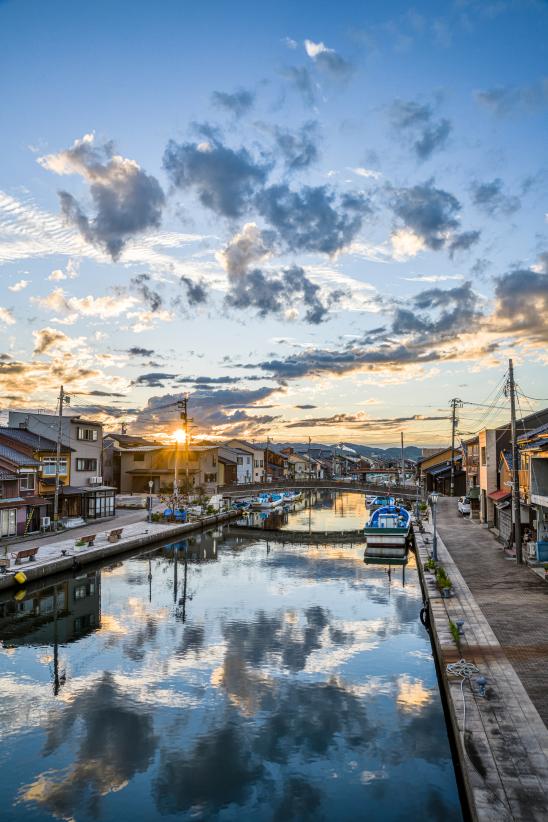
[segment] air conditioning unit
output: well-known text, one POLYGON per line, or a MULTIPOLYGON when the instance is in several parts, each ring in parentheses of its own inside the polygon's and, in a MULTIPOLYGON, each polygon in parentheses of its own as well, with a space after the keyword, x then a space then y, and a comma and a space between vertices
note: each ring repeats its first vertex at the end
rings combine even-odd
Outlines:
POLYGON ((88 481, 90 485, 102 485, 102 481, 103 481, 101 476, 98 476, 94 477, 90 477, 88 481))
POLYGON ((45 517, 41 517, 41 529, 44 530, 50 528, 51 524, 51 518, 48 516, 43 516, 45 517))

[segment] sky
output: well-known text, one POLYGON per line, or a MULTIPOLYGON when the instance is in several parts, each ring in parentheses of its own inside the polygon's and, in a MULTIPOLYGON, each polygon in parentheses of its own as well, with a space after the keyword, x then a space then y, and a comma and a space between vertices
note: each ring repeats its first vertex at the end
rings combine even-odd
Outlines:
POLYGON ((186 393, 196 436, 393 444, 442 445, 450 438, 450 398, 460 397, 459 437, 509 417, 503 387, 509 357, 514 360, 523 414, 548 405, 548 181, 546 138, 548 131, 548 3, 537 0, 457 0, 453 2, 279 3, 101 2, 76 4, 62 0, 0 0, 0 81, 2 96, 0 203, 0 387, 3 408, 55 409, 60 384, 70 394, 72 411, 101 419, 109 429, 151 434, 173 431, 178 424, 177 400, 186 393))

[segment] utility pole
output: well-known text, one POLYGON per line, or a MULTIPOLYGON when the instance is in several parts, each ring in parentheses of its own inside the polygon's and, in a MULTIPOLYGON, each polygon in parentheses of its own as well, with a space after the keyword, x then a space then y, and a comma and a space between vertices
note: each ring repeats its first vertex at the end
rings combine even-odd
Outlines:
POLYGON ((269 449, 270 437, 267 436, 267 439, 265 453, 265 482, 268 483, 268 455, 269 449))
POLYGON ((182 419, 185 433, 185 442, 186 486, 186 492, 188 496, 190 492, 189 471, 189 422, 193 422, 188 416, 188 394, 185 394, 182 400, 177 403, 177 405, 180 411, 180 418, 182 419))
POLYGON ((56 447, 56 459, 55 484, 53 518, 54 522, 54 531, 58 531, 59 507, 60 473, 61 440, 62 434, 62 426, 63 406, 70 403, 70 397, 65 394, 63 386, 61 386, 58 400, 59 404, 58 413, 58 427, 56 447))
POLYGON ((405 468, 404 445, 404 436, 402 430, 401 435, 401 470, 402 486, 405 486, 405 468))
POLYGON ((512 460, 512 515, 514 530, 514 538, 516 553, 516 560, 518 564, 523 564, 522 547, 521 520, 519 478, 519 452, 517 443, 516 422, 515 384, 514 379, 513 360, 509 358, 509 373, 507 385, 507 391, 510 396, 511 422, 512 460))
POLYGON ((122 422, 121 425, 121 434, 124 435, 127 433, 127 424, 126 422, 122 422))
POLYGON ((456 427, 458 423, 458 419, 456 416, 456 409, 463 406, 463 402, 457 398, 450 399, 450 405, 452 409, 451 457, 450 489, 450 496, 454 497, 455 479, 455 443, 456 427))
POLYGON ((312 437, 308 436, 308 480, 310 484, 311 478, 311 469, 310 452, 311 438, 312 437))

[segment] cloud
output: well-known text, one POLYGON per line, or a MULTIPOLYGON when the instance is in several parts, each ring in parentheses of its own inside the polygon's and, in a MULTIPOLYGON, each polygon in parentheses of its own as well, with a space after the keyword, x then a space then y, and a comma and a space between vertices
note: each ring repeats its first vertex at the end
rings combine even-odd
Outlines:
POLYGON ((255 223, 246 223, 241 232, 235 235, 228 244, 218 255, 219 260, 230 276, 237 276, 246 270, 254 263, 265 259, 273 253, 273 243, 275 238, 273 232, 261 231, 255 223))
POLYGON ((12 285, 8 286, 8 290, 12 291, 12 292, 16 293, 23 290, 30 284, 30 280, 21 279, 12 285))
POLYGON ((328 47, 322 42, 315 43, 307 38, 304 42, 305 50, 308 56, 320 70, 337 79, 346 79, 354 70, 352 63, 344 59, 333 49, 328 47))
POLYGON ((180 278, 180 282, 185 286, 187 294, 187 300, 190 307, 202 304, 206 302, 208 298, 207 289, 204 281, 196 282, 183 274, 180 278))
POLYGON ((90 295, 80 298, 68 295, 62 288, 58 287, 45 297, 31 297, 32 302, 47 310, 52 311, 66 317, 66 321, 70 323, 74 322, 78 316, 95 317, 106 319, 117 317, 125 313, 139 301, 135 297, 118 294, 114 295, 106 295, 97 297, 90 295))
POLYGON ((393 128, 397 134, 407 142, 408 138, 413 139, 412 147, 418 159, 423 160, 429 159, 435 151, 439 150, 445 146, 452 129, 450 121, 444 118, 438 120, 434 119, 434 111, 430 105, 421 104, 416 101, 395 100, 390 109, 390 116, 393 128))
POLYGON ((143 171, 137 163, 114 153, 114 145, 110 142, 95 146, 93 134, 86 134, 82 139, 76 140, 72 147, 58 153, 41 157, 38 161, 42 167, 60 175, 79 174, 89 184, 91 197, 95 208, 95 216, 90 218, 71 194, 65 191, 59 192, 62 211, 67 221, 75 225, 85 240, 107 251, 113 260, 117 260, 129 239, 151 228, 159 227, 165 202, 164 194, 156 178, 143 171))
POLYGON ((164 153, 163 164, 165 170, 174 186, 183 191, 191 189, 195 190, 202 205, 218 214, 230 218, 240 217, 248 207, 256 192, 265 182, 269 168, 266 163, 256 162, 244 147, 236 151, 225 146, 218 139, 211 139, 200 143, 177 143, 170 139, 164 153))
POLYGON ((156 352, 152 349, 143 348, 143 347, 134 346, 127 349, 127 353, 131 356, 138 357, 152 357, 156 352))
POLYGON ((232 93, 216 91, 212 92, 212 101, 215 106, 229 112, 239 118, 251 110, 255 101, 255 94, 249 90, 243 89, 239 89, 232 93))
POLYGON ((7 325, 13 325, 17 322, 13 316, 12 310, 4 307, 0 306, 0 323, 7 325))
POLYGON ((503 190, 503 182, 500 178, 496 178, 489 182, 483 182, 475 181, 471 186, 473 203, 480 209, 491 217, 500 216, 509 216, 521 208, 521 202, 518 197, 505 194, 503 190))
POLYGON ((78 275, 78 270, 77 266, 72 259, 69 259, 66 268, 66 272, 60 269, 56 269, 51 272, 47 279, 55 282, 76 278, 78 275))
POLYGON ((524 336, 527 341, 548 344, 548 253, 540 257, 540 263, 536 270, 531 269, 515 269, 495 279, 495 300, 494 325, 512 333, 524 336))
POLYGON ((317 427, 332 427, 336 428, 349 426, 360 430, 371 431, 388 430, 386 431, 400 430, 403 423, 416 422, 450 420, 449 416, 435 416, 413 415, 405 417, 379 418, 372 419, 369 415, 363 412, 351 413, 339 413, 326 417, 308 418, 286 424, 286 428, 317 427))
MULTIPOLYGON (((282 390, 279 386, 253 389, 235 388, 198 388, 189 394, 189 405, 194 423, 200 431, 214 435, 250 436, 264 433, 264 428, 277 418, 271 414, 248 413, 248 409, 259 412, 262 403, 282 390)), ((150 398, 145 408, 136 416, 135 425, 140 430, 153 430, 159 425, 173 422, 173 404, 184 395, 180 393, 150 398)))
POLYGON ((481 236, 481 231, 477 230, 469 230, 453 235, 447 247, 450 256, 453 257, 455 253, 462 251, 467 251, 478 242, 481 236))
POLYGON ((229 289, 224 300, 229 307, 241 309, 252 308, 256 309, 261 317, 295 311, 298 304, 302 303, 306 308, 304 320, 312 324, 318 324, 326 319, 330 306, 339 301, 344 292, 333 291, 322 300, 320 287, 311 281, 302 268, 295 265, 284 269, 276 275, 267 274, 253 265, 272 254, 272 232, 261 231, 254 222, 243 226, 242 232, 236 235, 218 256, 228 275, 229 289))
POLYGON ((73 340, 64 333, 56 329, 46 327, 37 331, 33 331, 33 335, 35 342, 33 353, 34 355, 49 354, 55 351, 66 350, 73 345, 73 340))
POLYGON ((131 279, 129 285, 129 291, 138 293, 144 303, 152 313, 159 311, 163 305, 163 297, 159 292, 150 286, 152 278, 149 274, 143 273, 131 279))
POLYGON ((256 198, 257 207, 261 215, 277 232, 279 237, 289 251, 306 251, 333 254, 350 244, 361 228, 364 216, 372 212, 369 201, 361 194, 347 193, 337 196, 333 190, 326 186, 304 186, 298 191, 291 190, 288 185, 283 183, 265 188, 256 198))
POLYGON ((473 322, 479 320, 482 315, 479 309, 479 299, 472 289, 470 281, 451 289, 432 288, 421 292, 413 298, 413 310, 396 308, 391 330, 396 334, 404 334, 416 332, 432 335, 449 334, 453 335, 470 327, 473 322), (417 313, 424 310, 431 311, 440 311, 439 315, 435 317, 417 313))
POLYGON ((164 382, 175 379, 177 374, 162 372, 153 372, 142 374, 134 381, 134 386, 159 387, 163 387, 164 382))
POLYGON ((359 166, 357 167, 353 167, 348 169, 358 176, 366 178, 374 179, 378 179, 382 177, 382 173, 378 171, 363 167, 359 166))
POLYGON ((450 253, 463 248, 468 248, 479 239, 479 232, 470 232, 456 233, 460 223, 461 204, 455 196, 446 191, 435 187, 430 179, 425 183, 408 188, 392 189, 391 193, 390 204, 396 217, 402 221, 404 229, 412 235, 403 235, 397 230, 392 234, 396 241, 403 236, 407 236, 409 248, 412 248, 411 240, 416 237, 415 254, 423 245, 433 250, 448 249, 450 253))
POLYGON ((312 107, 316 104, 316 85, 308 69, 304 66, 300 67, 291 66, 286 68, 282 71, 282 75, 298 92, 301 96, 305 104, 312 107))
POLYGON ((286 168, 290 171, 298 171, 306 168, 316 161, 319 155, 317 142, 318 138, 318 125, 316 121, 310 121, 303 124, 298 131, 292 131, 278 127, 274 128, 274 138, 286 168))
POLYGON ((259 316, 282 315, 284 311, 296 309, 296 305, 302 301, 306 309, 304 319, 308 323, 319 324, 327 318, 330 306, 339 301, 343 292, 333 292, 323 301, 320 296, 320 288, 309 279, 301 267, 295 265, 281 271, 279 275, 269 276, 259 269, 253 269, 233 278, 225 300, 228 306, 241 309, 250 308, 257 309, 259 316))
POLYGON ((492 113, 498 116, 507 116, 521 111, 532 112, 542 109, 548 105, 548 78, 543 78, 539 83, 521 87, 499 86, 484 90, 475 91, 475 97, 478 102, 492 113))

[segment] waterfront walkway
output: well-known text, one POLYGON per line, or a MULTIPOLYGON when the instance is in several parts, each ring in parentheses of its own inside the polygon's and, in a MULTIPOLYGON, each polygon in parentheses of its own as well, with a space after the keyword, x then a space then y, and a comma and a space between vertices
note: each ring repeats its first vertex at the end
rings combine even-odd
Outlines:
POLYGON ((441 497, 438 501, 437 522, 438 532, 500 644, 507 658, 514 668, 544 723, 548 728, 548 584, 525 565, 517 567, 515 559, 508 558, 501 545, 489 531, 478 523, 462 516, 457 512, 456 500, 441 497))

